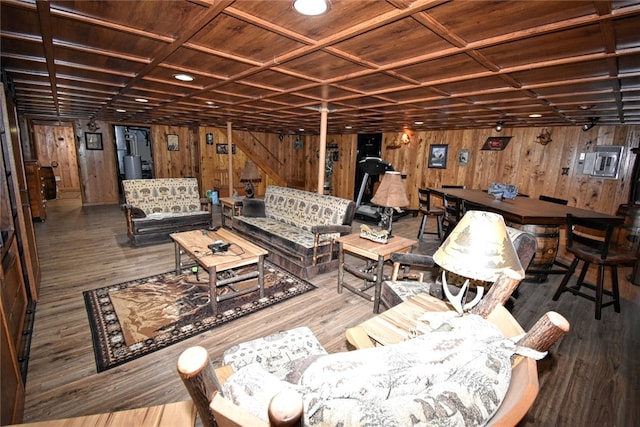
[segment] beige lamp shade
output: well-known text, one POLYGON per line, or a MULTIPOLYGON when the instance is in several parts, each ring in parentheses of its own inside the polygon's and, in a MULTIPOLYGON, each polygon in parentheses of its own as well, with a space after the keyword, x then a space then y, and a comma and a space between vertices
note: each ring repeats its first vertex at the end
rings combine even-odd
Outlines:
POLYGON ((371 199, 371 203, 380 206, 394 208, 408 206, 410 203, 407 197, 403 182, 402 181, 400 172, 394 171, 388 171, 383 175, 381 183, 373 198, 371 199))
POLYGON ((468 211, 453 230, 445 241, 436 251, 432 257, 441 268, 467 278, 493 282, 503 273, 514 279, 524 279, 524 272, 512 242, 508 235, 503 217, 495 213, 482 211, 468 211))
POLYGON ((240 177, 240 181, 244 182, 245 181, 261 181, 261 177, 255 164, 251 160, 247 160, 241 173, 240 177))

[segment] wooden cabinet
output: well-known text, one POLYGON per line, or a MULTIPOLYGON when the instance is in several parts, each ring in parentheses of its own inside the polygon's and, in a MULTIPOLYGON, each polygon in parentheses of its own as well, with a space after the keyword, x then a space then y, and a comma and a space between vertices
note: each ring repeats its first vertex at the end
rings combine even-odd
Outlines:
POLYGON ((0 89, 0 286, 0 425, 14 424, 22 422, 24 402, 24 384, 31 337, 31 330, 40 281, 40 269, 32 220, 28 200, 26 178, 24 170, 14 106, 6 100, 4 91, 0 89))
POLYGON ((15 235, 7 235, 8 241, 3 241, 0 275, 2 286, 0 297, 0 346, 2 376, 1 397, 2 404, 0 421, 2 425, 11 424, 21 421, 24 403, 24 385, 19 360, 22 351, 24 338, 23 331, 26 311, 28 306, 28 299, 25 287, 15 235))
POLYGON ((45 183, 39 162, 35 161, 25 161, 25 170, 27 181, 28 191, 32 217, 44 221, 46 218, 46 210, 45 183))

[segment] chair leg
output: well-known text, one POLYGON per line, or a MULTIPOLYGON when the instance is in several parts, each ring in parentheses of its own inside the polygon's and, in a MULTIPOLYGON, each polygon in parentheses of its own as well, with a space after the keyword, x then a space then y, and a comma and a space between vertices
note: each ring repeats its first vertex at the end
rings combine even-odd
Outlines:
POLYGON ((579 291, 584 282, 587 273, 589 269, 590 263, 586 261, 583 261, 583 265, 581 271, 581 272, 576 283, 572 288, 577 291, 579 291))
POLYGON ((620 313, 620 299, 619 292, 618 275, 617 266, 615 265, 611 266, 612 284, 612 291, 614 302, 614 308, 615 312, 620 313))
POLYGON ((422 240, 427 221, 427 215, 425 214, 423 214, 417 238, 418 240, 422 240))
POLYGON ((565 290, 566 286, 573 274, 577 266, 579 260, 575 257, 574 259, 569 267, 555 293, 552 298, 555 301, 557 301, 562 292, 565 290))
POLYGON ((595 310, 595 319, 600 320, 601 318, 602 302, 604 286, 604 266, 599 264, 598 269, 598 277, 596 286, 595 290, 596 296, 595 301, 596 305, 595 310))
POLYGON ((436 215, 437 225, 437 230, 438 238, 442 241, 443 233, 442 216, 438 215, 437 217, 436 215))

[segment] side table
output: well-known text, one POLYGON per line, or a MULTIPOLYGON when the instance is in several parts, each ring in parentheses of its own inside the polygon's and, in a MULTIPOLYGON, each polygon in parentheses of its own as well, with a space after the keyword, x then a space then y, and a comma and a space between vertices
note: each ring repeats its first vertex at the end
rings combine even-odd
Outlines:
POLYGON ((383 279, 383 270, 385 261, 389 260, 392 252, 409 252, 418 241, 412 239, 396 236, 391 237, 387 243, 381 243, 362 238, 356 232, 336 239, 339 244, 339 264, 337 292, 342 293, 343 287, 366 299, 373 301, 373 313, 379 313, 381 286, 383 279), (366 266, 364 270, 345 263, 345 253, 347 253, 366 260, 366 266), (344 282, 344 275, 346 271, 365 281, 361 287, 356 287, 344 282), (374 286, 374 295, 364 292, 374 286))
POLYGON ((231 228, 226 226, 226 219, 231 219, 235 216, 242 215, 243 201, 244 197, 223 197, 219 199, 221 206, 221 223, 222 227, 231 228))

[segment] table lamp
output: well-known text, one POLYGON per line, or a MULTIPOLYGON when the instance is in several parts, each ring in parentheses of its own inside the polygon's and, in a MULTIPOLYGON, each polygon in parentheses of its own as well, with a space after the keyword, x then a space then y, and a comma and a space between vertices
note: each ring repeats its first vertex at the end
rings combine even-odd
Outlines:
POLYGON ((240 177, 240 181, 245 183, 246 197, 249 198, 254 198, 254 192, 253 181, 261 181, 261 177, 255 164, 251 160, 247 160, 241 173, 240 177))
POLYGON ((512 242, 508 235, 503 217, 496 213, 472 210, 467 212, 452 231, 445 241, 436 251, 433 256, 434 261, 441 267, 446 270, 467 278, 490 282, 494 282, 502 273, 514 279, 524 279, 524 271, 512 242))
POLYGON ((387 229, 389 238, 392 234, 392 224, 393 210, 402 207, 408 206, 410 202, 407 197, 400 172, 394 171, 387 171, 383 176, 379 187, 372 199, 370 203, 384 207, 381 216, 379 226, 387 229))

